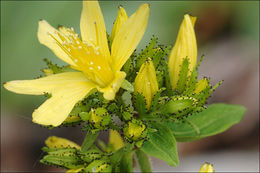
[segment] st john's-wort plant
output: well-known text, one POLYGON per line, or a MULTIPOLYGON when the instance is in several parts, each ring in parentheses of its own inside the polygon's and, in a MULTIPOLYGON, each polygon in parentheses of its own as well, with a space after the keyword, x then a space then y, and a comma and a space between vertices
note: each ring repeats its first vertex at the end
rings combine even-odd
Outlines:
MULTIPOLYGON (((40 43, 51 49, 56 56, 69 65, 63 66, 58 66, 45 59, 47 67, 42 70, 45 76, 34 80, 18 80, 5 83, 4 87, 10 91, 22 94, 44 95, 48 98, 42 105, 33 112, 33 122, 50 129, 60 126, 81 125, 82 129, 87 133, 81 146, 69 140, 54 136, 49 137, 45 142, 46 146, 41 149, 47 154, 39 162, 48 165, 53 165, 64 168, 69 172, 133 172, 133 159, 137 161, 142 172, 152 172, 147 154, 163 160, 172 166, 178 166, 179 162, 176 143, 196 140, 223 132, 233 125, 241 121, 245 112, 245 108, 238 105, 230 105, 222 103, 207 105, 207 101, 215 89, 221 85, 222 81, 212 86, 209 78, 205 77, 200 79, 198 73, 198 69, 203 57, 197 62, 197 46, 194 26, 197 18, 186 14, 180 26, 176 42, 173 47, 166 45, 158 44, 158 39, 153 36, 147 46, 140 51, 135 50, 145 32, 151 7, 147 4, 143 4, 129 17, 121 5, 111 33, 110 35, 106 30, 104 20, 98 1, 83 1, 83 8, 80 21, 81 35, 76 34, 73 28, 61 26, 57 29, 54 28, 44 20, 39 21, 38 36, 40 43), (109 129, 109 142, 105 143, 97 138, 99 134, 109 129)), ((200 170, 209 171, 215 170, 210 164, 205 164, 200 170)))

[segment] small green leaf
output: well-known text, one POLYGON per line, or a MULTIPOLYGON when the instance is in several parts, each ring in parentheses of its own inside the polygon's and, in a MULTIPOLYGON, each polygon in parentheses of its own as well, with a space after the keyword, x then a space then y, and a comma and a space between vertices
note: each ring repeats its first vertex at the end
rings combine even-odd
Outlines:
POLYGON ((91 115, 89 112, 81 112, 79 115, 82 120, 84 121, 88 121, 91 115))
POLYGON ((192 141, 209 136, 215 135, 224 131, 231 127, 233 125, 239 123, 242 119, 246 111, 246 108, 242 106, 238 105, 232 105, 224 104, 218 103, 220 104, 214 104, 210 105, 207 109, 201 112, 192 114, 186 118, 189 122, 182 122, 178 123, 174 122, 166 122, 166 124, 170 130, 171 130, 175 137, 178 142, 187 142, 192 141), (189 124, 192 123, 193 125, 189 124), (193 127, 195 126, 196 128, 193 127))
POLYGON ((125 79, 126 80, 123 80, 121 87, 122 88, 130 92, 134 92, 134 87, 133 86, 130 82, 125 79))
POLYGON ((110 156, 110 160, 113 167, 114 167, 119 164, 120 161, 124 155, 125 154, 129 152, 133 149, 134 145, 134 144, 127 143, 126 145, 115 152, 111 154, 113 155, 110 156))
POLYGON ((163 90, 164 92, 165 88, 162 88, 158 90, 153 97, 151 104, 150 111, 154 111, 158 108, 159 104, 158 103, 160 96, 163 90))
POLYGON ((138 149, 137 151, 136 149, 136 153, 135 151, 137 157, 137 161, 138 161, 141 172, 152 172, 149 159, 147 155, 142 151, 138 149))
POLYGON ((133 172, 133 152, 129 152, 125 154, 124 154, 120 162, 119 168, 120 166, 120 172, 133 172))
POLYGON ((179 93, 181 93, 179 94, 183 93, 184 89, 185 89, 188 77, 189 66, 189 62, 188 58, 185 58, 182 63, 181 70, 179 74, 179 79, 177 84, 177 88, 176 88, 178 92, 179 93))
POLYGON ((146 103, 145 99, 143 95, 139 93, 137 93, 136 96, 136 103, 135 105, 136 109, 138 112, 140 116, 141 117, 145 116, 146 112, 146 103))
POLYGON ((50 165, 54 165, 64 167, 71 169, 81 167, 83 163, 82 162, 78 156, 74 155, 47 155, 43 157, 40 161, 42 163, 50 165))
POLYGON ((144 143, 141 149, 141 150, 150 155, 163 160, 167 162, 170 166, 178 166, 179 162, 178 158, 177 147, 176 141, 171 131, 165 126, 159 123, 153 123, 151 127, 157 129, 157 132, 151 133, 149 133, 149 140, 145 142, 144 143))
POLYGON ((87 133, 82 144, 81 149, 82 152, 85 152, 89 149, 96 139, 99 133, 97 132, 93 133, 91 132, 87 132, 87 133))

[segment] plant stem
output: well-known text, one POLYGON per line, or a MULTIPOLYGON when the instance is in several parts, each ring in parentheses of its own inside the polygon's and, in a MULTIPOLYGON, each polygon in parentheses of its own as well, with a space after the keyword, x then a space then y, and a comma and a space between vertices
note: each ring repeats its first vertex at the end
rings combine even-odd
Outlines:
POLYGON ((150 162, 148 157, 144 152, 139 149, 135 151, 137 158, 140 168, 141 172, 152 172, 150 162))

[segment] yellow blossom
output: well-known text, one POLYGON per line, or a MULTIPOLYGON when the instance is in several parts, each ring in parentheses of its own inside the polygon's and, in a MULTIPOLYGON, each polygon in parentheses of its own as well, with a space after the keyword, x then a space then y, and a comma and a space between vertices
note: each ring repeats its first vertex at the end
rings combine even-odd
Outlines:
POLYGON ((189 62, 189 75, 191 71, 192 71, 196 64, 197 58, 197 46, 195 33, 194 29, 194 25, 196 21, 196 17, 193 17, 187 14, 185 15, 184 16, 184 20, 183 20, 178 33, 177 39, 169 57, 169 65, 170 75, 172 87, 174 89, 176 88, 179 77, 179 71, 180 73, 182 63, 185 58, 188 58, 189 62))
POLYGON ((49 93, 53 96, 50 98, 37 109, 33 112, 33 122, 44 125, 58 126, 66 119, 76 103, 86 97, 89 92, 96 88, 98 91, 102 92, 105 99, 110 100, 114 99, 116 93, 119 89, 126 75, 124 72, 120 71, 122 67, 136 48, 144 33, 148 22, 149 12, 149 4, 142 4, 135 13, 128 18, 115 32, 110 52, 108 44, 105 25, 102 13, 98 1, 83 1, 83 8, 80 21, 81 38, 74 32, 73 28, 59 27, 58 30, 54 28, 44 20, 39 21, 38 34, 38 38, 41 43, 51 49, 57 57, 69 64, 77 72, 66 72, 52 75, 34 80, 19 80, 6 83, 4 87, 13 92, 24 94, 41 95, 45 93, 49 93))
POLYGON ((158 84, 157 82, 155 69, 152 61, 149 57, 148 60, 143 64, 142 65, 136 77, 134 85, 134 90, 135 94, 138 93, 142 94, 145 97, 146 101, 146 105, 147 109, 149 109, 151 105, 152 99, 154 95, 158 90, 158 84))
POLYGON ((199 171, 199 173, 214 173, 215 172, 212 164, 205 162, 207 163, 204 163, 201 167, 199 171))

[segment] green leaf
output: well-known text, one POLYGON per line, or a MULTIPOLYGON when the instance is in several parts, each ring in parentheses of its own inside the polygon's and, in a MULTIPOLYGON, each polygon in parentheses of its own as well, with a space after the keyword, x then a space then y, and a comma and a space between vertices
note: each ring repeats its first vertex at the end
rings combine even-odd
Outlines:
POLYGON ((246 111, 246 108, 242 106, 238 105, 231 105, 219 103, 220 104, 214 104, 210 105, 207 109, 201 112, 197 113, 195 113, 187 117, 188 122, 179 123, 175 122, 166 122, 166 124, 170 130, 171 130, 175 137, 178 142, 185 142, 192 141, 209 136, 215 135, 219 133, 223 132, 229 128, 233 125, 239 123, 242 119, 246 111), (196 128, 193 127, 196 126, 196 128), (198 133, 199 130, 199 135, 198 133))
POLYGON ((183 93, 184 90, 187 82, 189 67, 189 62, 188 58, 185 58, 182 63, 181 70, 179 75, 179 79, 177 84, 177 88, 176 88, 178 92, 179 93, 183 93))
POLYGON ((134 88, 132 84, 128 81, 127 80, 123 80, 121 87, 122 88, 130 92, 134 92, 134 88))
POLYGON ((136 149, 136 153, 135 151, 137 157, 137 161, 138 161, 141 172, 152 172, 149 159, 147 155, 142 151, 138 149, 137 151, 136 149))
POLYGON ((137 93, 136 96, 136 103, 135 105, 136 109, 138 112, 140 116, 140 117, 144 117, 146 113, 146 103, 145 99, 143 95, 139 93, 137 93))
POLYGON ((87 133, 82 144, 81 149, 82 152, 86 152, 92 144, 93 144, 97 137, 99 133, 97 132, 93 133, 91 132, 87 132, 87 133))
POLYGON ((158 102, 162 92, 167 88, 163 88, 159 89, 154 95, 151 103, 150 111, 155 111, 158 107, 159 106, 158 102))
POLYGON ((127 143, 126 145, 115 152, 110 156, 110 160, 113 167, 117 165, 117 163, 118 165, 120 161, 124 155, 125 154, 129 152, 133 149, 134 145, 135 144, 131 144, 127 143))
POLYGON ((120 169, 120 172, 133 172, 133 152, 129 152, 125 154, 124 154, 120 162, 120 167, 119 165, 120 169))
POLYGON ((170 166, 177 166, 179 163, 177 150, 177 146, 176 141, 171 131, 165 126, 161 124, 157 123, 153 123, 151 127, 157 129, 157 131, 153 133, 149 133, 149 140, 145 142, 144 143, 141 149, 141 150, 150 155, 163 160, 167 162, 170 166))

